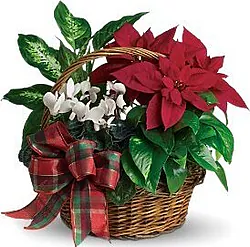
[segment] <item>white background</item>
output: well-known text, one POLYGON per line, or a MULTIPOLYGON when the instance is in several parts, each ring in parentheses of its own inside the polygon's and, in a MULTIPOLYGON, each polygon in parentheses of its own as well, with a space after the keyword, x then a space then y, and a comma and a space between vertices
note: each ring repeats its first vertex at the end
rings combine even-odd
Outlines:
MULTIPOLYGON (((184 25, 200 38, 207 45, 210 55, 226 55, 225 64, 223 72, 229 75, 228 81, 235 87, 250 106, 250 42, 249 27, 250 19, 248 1, 216 0, 204 1, 188 0, 175 0, 171 1, 161 0, 146 0, 106 1, 64 0, 75 16, 85 17, 91 24, 95 32, 107 22, 119 18, 124 15, 132 14, 143 11, 150 11, 150 13, 135 25, 142 32, 151 26, 154 33, 158 34, 178 24, 184 25)), ((249 228, 250 212, 248 203, 250 184, 249 144, 250 136, 250 111, 229 107, 229 125, 235 136, 235 150, 233 164, 225 166, 229 184, 229 193, 225 191, 215 176, 209 173, 203 185, 197 187, 192 199, 186 224, 179 230, 171 234, 162 236, 155 239, 134 242, 130 241, 112 241, 112 246, 175 246, 196 247, 236 245, 241 247, 250 246, 249 235, 249 228)), ((0 70, 1 74, 0 85, 0 98, 10 89, 29 86, 35 84, 48 82, 38 71, 26 64, 19 53, 16 41, 18 33, 29 34, 36 34, 46 40, 50 46, 58 47, 58 41, 55 36, 61 37, 60 32, 53 18, 53 12, 58 0, 10 0, 1 2, 0 29, 1 34, 0 43, 0 70)), ((18 162, 17 155, 21 143, 22 127, 29 113, 27 109, 2 101, 0 105, 0 201, 0 211, 17 209, 29 203, 35 196, 28 176, 27 169, 18 162)), ((53 246, 73 246, 70 231, 63 225, 59 219, 45 229, 38 231, 26 231, 22 229, 29 222, 14 220, 0 215, 0 246, 24 246, 28 247, 53 246)), ((111 246, 105 240, 88 237, 82 246, 111 246)))

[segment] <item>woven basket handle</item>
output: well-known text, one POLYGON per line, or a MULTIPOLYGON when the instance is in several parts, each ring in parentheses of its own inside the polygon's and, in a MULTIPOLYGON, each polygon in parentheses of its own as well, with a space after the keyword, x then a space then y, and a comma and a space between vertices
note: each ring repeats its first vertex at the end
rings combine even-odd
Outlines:
MULTIPOLYGON (((141 57, 147 59, 154 59, 158 60, 160 56, 164 57, 164 55, 151 51, 141 48, 134 47, 132 48, 118 47, 116 48, 112 48, 104 49, 97 51, 91 53, 84 56, 75 62, 69 67, 65 70, 52 88, 51 92, 55 93, 55 92, 60 90, 63 85, 67 82, 71 75, 75 72, 85 64, 98 58, 112 56, 117 56, 126 54, 127 55, 131 55, 135 57, 141 57)), ((50 118, 50 114, 48 109, 46 108, 45 107, 44 113, 41 125, 43 130, 47 126, 50 118)))

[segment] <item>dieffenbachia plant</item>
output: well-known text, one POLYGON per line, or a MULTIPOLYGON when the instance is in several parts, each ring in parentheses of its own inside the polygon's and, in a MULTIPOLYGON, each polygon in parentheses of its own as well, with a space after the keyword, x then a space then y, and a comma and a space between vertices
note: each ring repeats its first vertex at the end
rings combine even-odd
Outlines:
POLYGON ((161 179, 165 182, 168 189, 171 194, 178 192, 189 173, 189 164, 193 163, 216 174, 225 188, 228 189, 225 172, 219 161, 221 155, 227 163, 231 163, 234 147, 234 141, 232 133, 226 125, 214 116, 213 110, 216 106, 226 113, 228 103, 241 107, 248 108, 239 94, 225 81, 226 75, 218 72, 223 64, 224 57, 208 57, 206 48, 202 42, 185 28, 183 32, 182 42, 174 40, 176 27, 169 30, 155 37, 149 28, 142 36, 132 25, 147 13, 143 12, 132 16, 125 16, 119 20, 110 22, 93 34, 89 23, 85 19, 74 17, 61 1, 55 9, 55 19, 63 36, 70 48, 61 40, 59 49, 55 49, 46 44, 44 40, 34 35, 19 35, 18 42, 21 54, 27 63, 36 68, 48 79, 55 82, 64 70, 79 58, 86 54, 104 47, 138 47, 161 53, 160 61, 153 61, 126 56, 109 58, 107 63, 92 71, 94 63, 90 62, 71 75, 70 81, 60 90, 54 94, 50 93, 51 85, 35 85, 27 88, 13 89, 3 98, 15 104, 22 105, 32 110, 24 126, 22 147, 18 158, 28 167, 32 152, 26 141, 26 137, 39 131, 44 107, 48 107, 52 117, 51 122, 59 120, 65 122, 71 134, 75 139, 88 139, 97 142, 97 150, 115 150, 122 153, 121 161, 122 167, 121 178, 115 191, 107 192, 107 196, 110 200, 119 205, 124 204, 134 196, 136 185, 154 194, 161 179))
MULTIPOLYGON (((36 68, 50 81, 55 82, 59 78, 63 71, 80 57, 94 50, 97 50, 103 47, 110 41, 113 39, 113 34, 122 27, 125 23, 129 23, 133 24, 146 14, 146 12, 139 13, 134 15, 125 16, 118 20, 109 22, 98 31, 93 34, 90 25, 84 18, 79 18, 74 16, 63 2, 59 2, 54 12, 54 16, 58 26, 64 38, 71 47, 67 47, 60 39, 60 45, 58 49, 55 49, 51 47, 41 38, 35 35, 29 35, 19 34, 18 41, 18 45, 22 56, 28 64, 36 68)), ((50 91, 51 85, 39 84, 27 88, 15 89, 10 90, 3 98, 17 105, 22 105, 32 110, 24 126, 22 147, 19 154, 19 160, 28 166, 31 154, 31 151, 27 144, 26 139, 28 135, 36 133, 41 127, 40 125, 44 107, 43 98, 46 92, 50 91)), ((92 69, 93 63, 88 63, 85 67, 72 74, 72 79, 75 83, 79 83, 86 81, 92 69)))

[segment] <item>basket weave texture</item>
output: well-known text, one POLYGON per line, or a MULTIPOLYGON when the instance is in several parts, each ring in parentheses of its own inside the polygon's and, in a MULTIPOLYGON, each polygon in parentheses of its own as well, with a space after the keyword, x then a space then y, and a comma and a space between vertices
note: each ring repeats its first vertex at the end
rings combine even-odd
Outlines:
MULTIPOLYGON (((117 206, 110 202, 108 202, 108 215, 110 235, 112 238, 127 239, 135 239, 155 237, 164 233, 171 232, 184 224, 186 216, 188 212, 188 208, 192 193, 195 186, 202 183, 205 176, 205 170, 196 165, 192 165, 190 169, 190 176, 188 176, 183 186, 179 192, 171 196, 169 194, 166 190, 166 185, 162 184, 159 185, 156 195, 146 191, 144 189, 138 188, 136 194, 130 202, 122 206, 117 206)), ((68 200, 64 205, 61 211, 61 217, 64 223, 71 229, 70 200, 68 200)))
MULTIPOLYGON (((185 221, 186 216, 188 212, 188 208, 192 193, 195 186, 202 183, 205 176, 205 170, 196 165, 193 164, 188 166, 190 173, 180 191, 174 195, 170 195, 167 191, 166 185, 160 184, 155 195, 144 190, 145 189, 137 188, 136 194, 130 202, 122 206, 117 206, 110 202, 108 202, 108 215, 110 235, 113 238, 126 238, 133 239, 154 237, 163 233, 170 232, 182 226, 185 221)), ((138 59, 157 60, 165 55, 140 48, 131 48, 119 47, 100 50, 84 56, 74 63, 67 69, 64 72, 53 87, 52 92, 54 93, 62 88, 62 87, 68 80, 72 73, 76 71, 85 64, 97 58, 124 55, 130 55, 138 59)), ((70 198, 64 205, 61 211, 61 217, 64 223, 69 227, 71 227, 70 203, 70 198)), ((50 116, 48 109, 45 109, 42 121, 42 128, 48 127, 50 116)))

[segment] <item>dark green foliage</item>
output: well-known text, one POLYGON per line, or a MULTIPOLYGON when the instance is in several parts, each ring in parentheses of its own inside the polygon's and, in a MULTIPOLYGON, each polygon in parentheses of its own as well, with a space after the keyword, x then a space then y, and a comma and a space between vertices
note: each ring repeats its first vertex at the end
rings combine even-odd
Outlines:
POLYGON ((106 44, 113 39, 113 34, 122 27, 125 23, 129 23, 133 24, 146 14, 148 13, 146 12, 141 12, 143 13, 139 13, 132 16, 125 16, 120 19, 116 21, 112 21, 108 23, 102 28, 97 32, 94 34, 93 39, 93 46, 95 50, 97 50, 101 48, 106 44))
POLYGON ((123 205, 130 201, 134 196, 136 192, 135 184, 134 184, 126 174, 127 173, 122 172, 121 175, 120 179, 116 188, 114 191, 108 190, 107 189, 106 195, 108 199, 116 205, 121 206, 119 205, 123 205))

